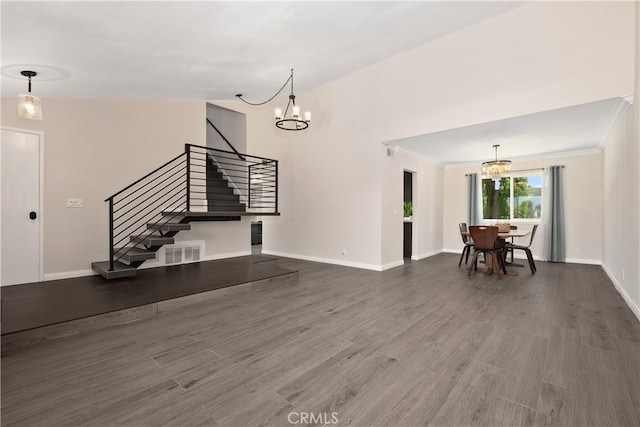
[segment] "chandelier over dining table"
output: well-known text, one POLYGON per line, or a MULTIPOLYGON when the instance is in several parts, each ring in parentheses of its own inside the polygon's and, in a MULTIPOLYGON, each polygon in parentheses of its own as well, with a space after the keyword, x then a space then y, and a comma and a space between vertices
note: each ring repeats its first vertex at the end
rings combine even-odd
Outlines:
POLYGON ((500 179, 510 171, 511 167, 511 160, 498 160, 497 150, 500 145, 497 144, 493 146, 495 150, 495 160, 484 162, 482 164, 482 170, 483 174, 489 177, 495 181, 500 181, 500 179))

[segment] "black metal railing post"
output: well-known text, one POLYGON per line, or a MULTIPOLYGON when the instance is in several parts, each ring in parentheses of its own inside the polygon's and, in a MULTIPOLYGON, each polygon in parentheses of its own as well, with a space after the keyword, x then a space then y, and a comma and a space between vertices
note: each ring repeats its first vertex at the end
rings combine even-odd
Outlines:
POLYGON ((113 211, 113 198, 108 198, 109 206, 109 271, 114 271, 114 234, 113 211))
POLYGON ((189 212, 191 209, 191 204, 190 185, 191 179, 190 181, 191 175, 191 150, 189 144, 185 144, 186 156, 186 210, 189 212))
POLYGON ((275 212, 279 212, 278 209, 278 162, 279 161, 275 160, 275 212))
POLYGON ((255 165, 249 165, 248 168, 248 189, 247 194, 248 192, 247 199, 247 207, 250 208, 251 208, 251 183, 252 171, 252 167, 255 165))

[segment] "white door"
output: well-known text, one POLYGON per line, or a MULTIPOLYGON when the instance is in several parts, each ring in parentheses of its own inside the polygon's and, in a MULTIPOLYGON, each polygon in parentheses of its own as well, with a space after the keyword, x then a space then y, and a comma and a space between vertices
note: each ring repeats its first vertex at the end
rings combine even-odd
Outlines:
POLYGON ((0 230, 1 235, 0 254, 0 284, 7 285, 41 281, 41 232, 40 183, 41 139, 39 134, 2 129, 0 148, 1 203, 0 230))

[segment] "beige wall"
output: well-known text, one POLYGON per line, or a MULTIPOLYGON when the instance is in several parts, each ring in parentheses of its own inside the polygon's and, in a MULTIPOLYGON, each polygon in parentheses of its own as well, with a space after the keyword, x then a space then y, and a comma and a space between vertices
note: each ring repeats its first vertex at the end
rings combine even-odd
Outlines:
MULTIPOLYGON (((551 165, 564 165, 564 194, 566 241, 566 252, 567 262, 574 262, 600 264, 602 259, 602 178, 601 153, 549 159, 514 162, 512 167, 514 171, 526 169, 547 167, 551 165)), ((465 173, 480 173, 479 167, 474 167, 446 169, 444 175, 444 191, 446 195, 444 203, 444 251, 460 253, 462 246, 457 224, 461 222, 467 222, 467 181, 465 173)), ((544 224, 540 224, 532 246, 533 257, 542 258, 544 228, 544 224)), ((513 221, 521 229, 531 229, 535 222, 513 221)), ((528 243, 528 236, 517 243, 528 243)), ((488 224, 494 223, 488 220, 488 224)))
MULTIPOLYGON (((2 99, 2 127, 43 131, 45 140, 44 237, 44 277, 53 278, 76 274, 89 274, 90 262, 108 259, 108 211, 104 199, 183 151, 185 143, 205 145, 205 103, 201 101, 86 100, 43 99, 43 118, 40 122, 17 118, 15 99, 2 99), (66 208, 66 198, 82 198, 84 207, 80 209, 66 208)), ((178 240, 198 240, 206 238, 206 256, 210 257, 221 253, 248 253, 250 249, 249 222, 244 221, 236 223, 195 224, 194 229, 206 228, 206 235, 195 231, 177 234, 178 240), (221 244, 214 230, 221 228, 228 238, 221 244)))
POLYGON ((633 103, 615 131, 608 139, 603 155, 604 209, 603 228, 604 232, 603 257, 603 267, 625 299, 640 319, 640 249, 640 109, 637 104, 640 100, 640 4, 636 3, 635 19, 636 24, 635 87, 633 103))

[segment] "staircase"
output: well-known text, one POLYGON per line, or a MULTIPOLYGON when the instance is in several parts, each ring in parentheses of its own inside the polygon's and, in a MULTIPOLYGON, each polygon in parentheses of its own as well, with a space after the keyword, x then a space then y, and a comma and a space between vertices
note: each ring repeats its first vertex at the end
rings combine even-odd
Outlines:
POLYGON ((92 269, 107 279, 113 279, 134 276, 139 266, 147 260, 156 259, 156 252, 164 245, 175 243, 174 236, 181 231, 190 230, 192 221, 221 221, 240 220, 242 216, 264 215, 278 215, 277 179, 278 161, 231 151, 218 150, 186 143, 184 152, 105 200, 109 206, 109 260, 92 263, 92 269))

